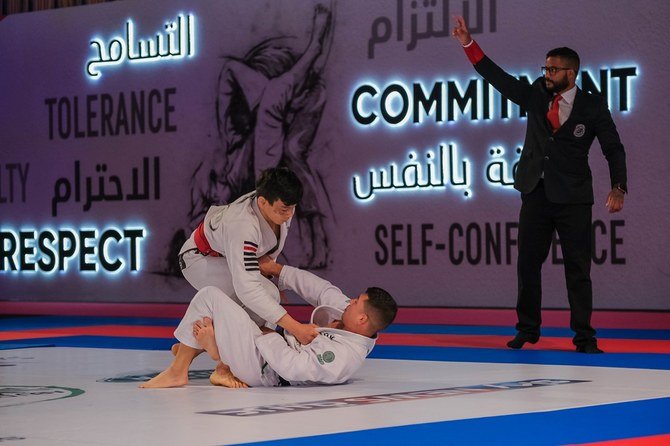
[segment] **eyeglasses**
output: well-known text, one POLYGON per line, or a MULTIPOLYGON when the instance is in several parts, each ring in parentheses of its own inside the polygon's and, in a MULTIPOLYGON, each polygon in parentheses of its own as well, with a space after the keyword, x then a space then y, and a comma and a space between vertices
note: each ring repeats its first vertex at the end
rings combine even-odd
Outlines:
POLYGON ((542 75, 546 75, 548 71, 551 75, 555 75, 558 71, 567 70, 572 70, 571 68, 555 67, 550 67, 542 66, 544 67, 540 67, 540 69, 542 73, 542 75))

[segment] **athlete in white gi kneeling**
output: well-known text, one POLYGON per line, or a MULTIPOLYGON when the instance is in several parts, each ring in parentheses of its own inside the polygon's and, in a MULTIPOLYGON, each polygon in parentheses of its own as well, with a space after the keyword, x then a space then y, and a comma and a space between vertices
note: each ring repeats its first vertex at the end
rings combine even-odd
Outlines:
MULTIPOLYGON (((180 342, 176 356, 167 370, 139 387, 177 387, 187 384, 189 363, 204 349, 216 360, 222 361, 230 367, 230 371, 218 369, 215 374, 231 374, 250 386, 266 386, 345 383, 358 370, 374 346, 379 331, 387 327, 395 317, 398 307, 390 294, 380 288, 370 287, 356 298, 349 299, 337 287, 313 274, 293 267, 282 265, 264 257, 260 263, 263 274, 278 277, 279 290, 291 289, 315 307, 310 321, 318 326, 319 336, 308 345, 302 345, 289 332, 282 335, 268 329, 260 329, 243 309, 218 288, 206 287, 200 290, 191 302, 185 315, 175 332, 175 336, 180 342), (205 318, 212 320, 212 325, 201 322, 205 318)), ((278 289, 268 280, 266 286, 268 292, 279 293, 278 289)), ((213 375, 212 383, 217 384, 217 377, 213 375)), ((228 387, 247 387, 241 385, 228 387)))
POLYGON ((257 325, 262 326, 267 323, 273 326, 278 325, 293 332, 302 343, 307 344, 318 336, 313 327, 296 322, 280 304, 279 298, 267 293, 263 286, 264 279, 259 272, 258 258, 267 255, 274 259, 282 252, 296 207, 303 194, 303 186, 296 174, 282 166, 263 171, 254 191, 242 196, 231 204, 210 207, 203 220, 182 247, 179 256, 179 262, 184 276, 193 287, 199 290, 207 286, 215 286, 247 311, 257 325))

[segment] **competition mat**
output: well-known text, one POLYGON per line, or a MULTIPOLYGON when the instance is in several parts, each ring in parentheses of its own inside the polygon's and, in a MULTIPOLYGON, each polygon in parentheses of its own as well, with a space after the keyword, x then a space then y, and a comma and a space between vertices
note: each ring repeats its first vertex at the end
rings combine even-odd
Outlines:
POLYGON ((95 445, 364 444, 477 444, 552 445, 563 444, 658 445, 670 443, 670 329, 608 328, 598 329, 599 344, 607 353, 600 355, 577 354, 572 350, 570 329, 558 327, 545 328, 540 343, 519 351, 508 350, 504 344, 515 332, 509 326, 395 323, 381 335, 376 349, 350 383, 337 386, 258 388, 236 390, 210 386, 208 376, 215 364, 204 354, 197 358, 191 369, 189 386, 175 389, 137 389, 138 383, 150 378, 169 364, 172 333, 179 319, 77 316, 0 317, 0 443, 11 445, 95 445))

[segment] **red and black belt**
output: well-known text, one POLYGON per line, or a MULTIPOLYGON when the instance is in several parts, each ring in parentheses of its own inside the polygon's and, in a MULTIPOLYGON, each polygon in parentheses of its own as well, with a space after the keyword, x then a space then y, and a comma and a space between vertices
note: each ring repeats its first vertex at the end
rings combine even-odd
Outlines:
POLYGON ((210 245, 205 236, 204 229, 204 221, 199 224, 194 233, 194 240, 197 248, 200 253, 206 256, 219 257, 221 256, 221 254, 213 250, 210 245))

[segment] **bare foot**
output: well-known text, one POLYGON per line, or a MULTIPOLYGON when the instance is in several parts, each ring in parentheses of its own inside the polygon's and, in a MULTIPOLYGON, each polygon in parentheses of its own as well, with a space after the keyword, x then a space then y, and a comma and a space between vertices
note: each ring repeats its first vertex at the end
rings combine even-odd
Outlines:
POLYGON ((213 360, 218 361, 220 360, 220 358, 211 319, 206 317, 201 321, 196 321, 193 326, 193 333, 201 347, 206 351, 213 360))
POLYGON ((171 366, 150 380, 139 385, 140 388, 163 388, 178 387, 186 385, 188 382, 188 374, 187 370, 183 373, 177 371, 171 366))
POLYGON ((216 367, 215 371, 210 375, 210 381, 212 385, 222 386, 230 388, 246 388, 250 387, 247 384, 235 377, 229 367, 221 362, 219 362, 216 367))

